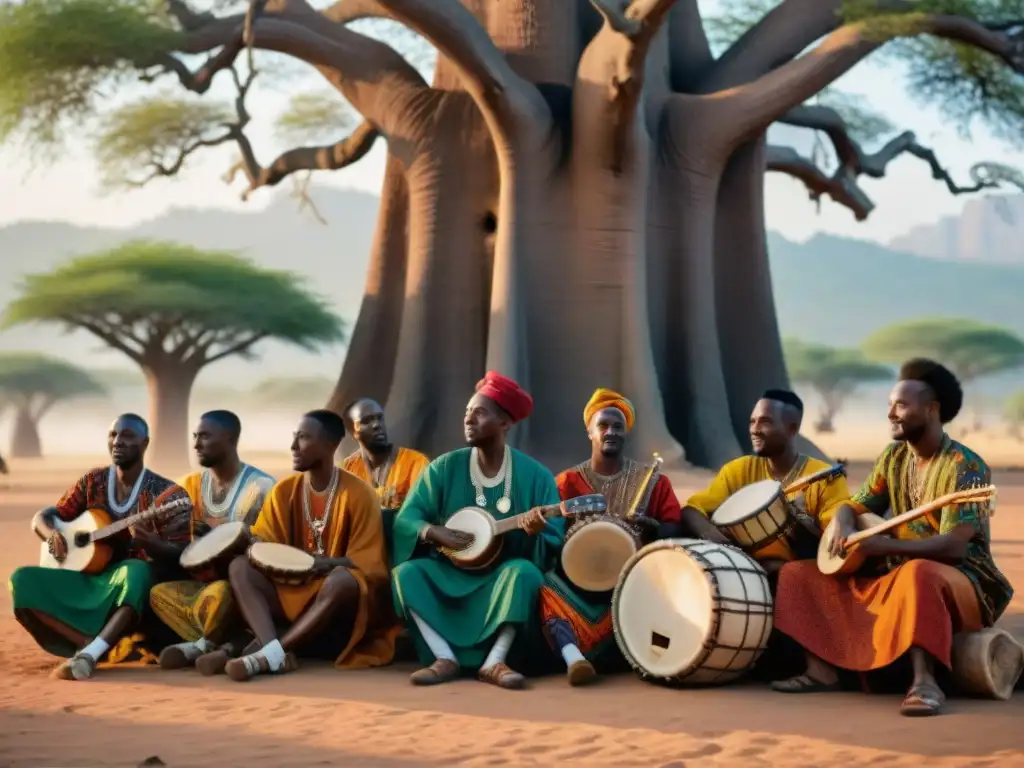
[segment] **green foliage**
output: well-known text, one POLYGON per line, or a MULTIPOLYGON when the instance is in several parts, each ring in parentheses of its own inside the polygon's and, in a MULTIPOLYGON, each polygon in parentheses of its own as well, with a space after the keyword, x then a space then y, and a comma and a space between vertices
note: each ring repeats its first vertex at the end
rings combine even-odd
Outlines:
POLYGON ((893 325, 880 329, 863 342, 862 349, 870 359, 897 365, 908 358, 920 356, 931 358, 947 366, 966 382, 983 376, 1024 366, 1024 340, 1008 330, 966 319, 944 318, 927 318, 893 325))
POLYGON ((99 137, 95 146, 95 155, 102 172, 102 184, 109 189, 139 186, 151 173, 168 174, 177 171, 188 153, 205 143, 218 143, 226 138, 227 126, 235 117, 229 106, 215 102, 169 96, 136 101, 118 108, 103 119, 99 137), (150 168, 150 174, 143 175, 139 171, 150 168))
MULTIPOLYGON (((106 252, 75 258, 50 273, 27 276, 20 286, 20 295, 9 304, 0 322, 4 326, 33 322, 61 322, 73 327, 84 327, 104 339, 103 329, 110 329, 109 336, 125 340, 131 339, 154 340, 173 339, 176 333, 218 340, 226 349, 245 337, 276 338, 310 349, 322 343, 344 340, 344 323, 322 299, 307 292, 293 273, 264 269, 232 253, 200 250, 178 243, 133 241, 106 252)), ((219 351, 211 346, 210 355, 219 351)))
POLYGON ((320 376, 302 377, 291 377, 284 376, 267 378, 261 381, 254 387, 251 394, 253 399, 260 404, 273 405, 287 405, 299 403, 315 402, 320 403, 326 401, 334 387, 334 381, 328 378, 320 376))
POLYGON ((17 133, 33 148, 44 149, 59 142, 69 124, 77 127, 94 113, 99 100, 109 97, 111 90, 137 76, 136 67, 151 67, 162 53, 172 50, 180 35, 153 12, 145 0, 27 0, 0 5, 0 142, 17 133))
POLYGON ((104 395, 106 391, 102 383, 83 369, 62 360, 36 353, 16 352, 0 354, 0 399, 26 403, 33 398, 41 398, 49 403, 81 397, 104 395))
POLYGON ((337 141, 349 130, 353 127, 354 122, 352 112, 336 94, 320 92, 303 92, 292 95, 288 109, 277 120, 275 126, 275 137, 285 145, 294 146, 317 143, 323 141, 337 141))
POLYGON ((779 4, 780 0, 721 0, 716 5, 716 12, 705 17, 705 30, 713 50, 717 53, 721 53, 738 40, 753 26, 770 11, 779 4))
POLYGON ((820 344, 786 338, 784 342, 784 354, 788 372, 793 382, 809 384, 823 394, 829 393, 834 395, 849 394, 858 384, 878 381, 887 381, 895 378, 891 368, 867 360, 858 349, 839 349, 820 344))

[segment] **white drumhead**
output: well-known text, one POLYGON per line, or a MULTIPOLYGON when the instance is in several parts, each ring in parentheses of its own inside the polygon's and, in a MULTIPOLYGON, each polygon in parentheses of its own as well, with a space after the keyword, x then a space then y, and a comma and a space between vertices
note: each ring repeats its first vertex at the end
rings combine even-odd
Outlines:
POLYGON ((782 489, 781 482, 769 479, 756 482, 746 486, 733 493, 713 514, 711 518, 712 523, 719 526, 734 524, 762 510, 772 503, 782 489))
POLYGON ((448 519, 445 526, 451 529, 473 534, 475 538, 473 543, 469 547, 453 554, 457 557, 471 559, 482 553, 493 537, 493 519, 486 511, 476 507, 466 507, 457 511, 448 519))
POLYGON ((262 565, 276 569, 292 571, 303 571, 312 567, 315 561, 311 554, 295 547, 283 544, 268 542, 256 542, 249 548, 249 555, 250 559, 262 565))
POLYGON ((598 592, 614 589, 624 564, 636 553, 636 541, 622 528, 608 521, 596 520, 586 524, 565 541, 561 555, 561 563, 566 576, 577 586, 585 590, 598 592))
POLYGON ((190 543, 181 554, 180 564, 186 568, 208 560, 215 557, 222 551, 236 541, 243 531, 246 524, 240 521, 228 521, 214 527, 205 535, 190 543))
MULTIPOLYGON (((713 598, 707 575, 700 565, 684 548, 657 547, 650 550, 643 550, 618 587, 614 618, 619 640, 629 655, 649 674, 661 677, 672 677, 689 668, 697 658, 709 633, 712 616, 713 598)), ((675 539, 673 544, 683 544, 697 541, 689 539, 675 539)))

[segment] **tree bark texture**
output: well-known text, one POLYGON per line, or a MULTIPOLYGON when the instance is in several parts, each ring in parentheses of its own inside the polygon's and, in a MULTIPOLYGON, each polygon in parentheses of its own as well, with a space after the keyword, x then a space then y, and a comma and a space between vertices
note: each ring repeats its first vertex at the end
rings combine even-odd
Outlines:
POLYGON ((152 438, 145 457, 146 465, 164 476, 178 477, 189 470, 189 404, 194 383, 199 369, 188 366, 175 359, 164 356, 154 360, 143 360, 140 364, 146 381, 149 398, 149 422, 152 438))
MULTIPOLYGON (((388 142, 389 153, 380 213, 362 309, 330 407, 338 410, 358 395, 385 401, 395 441, 437 455, 462 443, 461 419, 475 383, 489 367, 513 377, 535 395, 534 416, 514 430, 512 441, 555 468, 571 463, 588 450, 581 409, 595 387, 620 388, 638 407, 633 451, 714 468, 748 448, 747 415, 764 388, 788 386, 768 268, 763 205, 766 129, 840 77, 885 41, 859 23, 842 23, 839 0, 784 0, 716 61, 710 53, 696 0, 342 0, 318 13, 304 0, 270 0, 245 33, 242 17, 219 19, 186 14, 183 53, 200 54, 241 42, 300 58, 315 67, 388 142), (346 28, 347 22, 368 17, 392 18, 427 38, 440 52, 434 81, 429 85, 388 46, 346 28)), ((1024 66, 1009 38, 968 19, 916 13, 917 31, 984 48, 1020 72, 1024 66)))
POLYGON ((13 458, 37 458, 42 456, 42 446, 38 428, 38 419, 34 417, 31 407, 27 404, 17 406, 15 410, 15 415, 13 427, 10 453, 13 458))

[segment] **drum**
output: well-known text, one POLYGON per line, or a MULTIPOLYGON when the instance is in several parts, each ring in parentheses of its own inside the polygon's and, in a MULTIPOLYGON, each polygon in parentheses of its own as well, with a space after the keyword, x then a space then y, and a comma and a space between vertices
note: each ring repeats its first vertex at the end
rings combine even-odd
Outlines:
POLYGON ((205 535, 191 542, 183 551, 179 559, 180 566, 195 578, 201 581, 211 581, 222 578, 226 578, 228 565, 233 558, 244 553, 250 541, 249 528, 242 521, 228 521, 215 526, 205 535))
POLYGON ((312 579, 315 560, 314 556, 303 550, 288 545, 268 542, 255 542, 248 548, 248 559, 255 568, 277 583, 288 586, 303 585, 312 579))
POLYGON ((751 670, 766 648, 772 628, 773 603, 765 571, 749 555, 734 547, 693 539, 671 539, 652 543, 639 550, 624 567, 613 595, 611 609, 616 642, 627 661, 642 678, 669 685, 711 685, 731 682, 751 670))
POLYGON ((474 541, 466 549, 445 553, 456 565, 466 570, 475 570, 486 568, 496 559, 500 545, 494 519, 486 510, 473 506, 458 509, 446 522, 445 526, 451 529, 474 535, 474 541))
POLYGON ((639 534, 630 524, 613 515, 598 515, 579 520, 569 527, 566 533, 561 554, 561 565, 566 577, 576 586, 586 591, 602 592, 614 589, 624 565, 636 552, 640 545, 639 534))
POLYGON ((762 480, 744 487, 729 497, 712 515, 711 522, 742 549, 749 552, 756 552, 788 534, 796 522, 789 513, 789 503, 786 498, 781 483, 774 480, 762 480))

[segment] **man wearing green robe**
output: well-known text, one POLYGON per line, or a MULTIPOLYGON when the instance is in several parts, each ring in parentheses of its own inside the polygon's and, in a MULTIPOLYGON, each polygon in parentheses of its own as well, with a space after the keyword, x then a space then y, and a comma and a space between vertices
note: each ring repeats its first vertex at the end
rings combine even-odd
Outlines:
POLYGON ((410 677, 414 685, 433 685, 456 679, 464 668, 478 671, 479 680, 505 688, 522 688, 525 678, 505 663, 510 650, 522 661, 545 657, 536 603, 545 571, 556 561, 565 532, 562 518, 547 520, 536 508, 561 502, 553 475, 538 462, 507 446, 506 438, 511 425, 530 416, 533 399, 512 380, 491 371, 478 385, 468 405, 464 425, 468 447, 441 456, 426 468, 395 519, 392 583, 396 612, 406 623, 424 667, 410 677), (471 543, 473 537, 444 528, 444 524, 459 508, 479 506, 498 519, 529 512, 520 522, 520 529, 502 536, 502 548, 495 564, 482 571, 461 570, 437 549, 459 550, 471 543))

